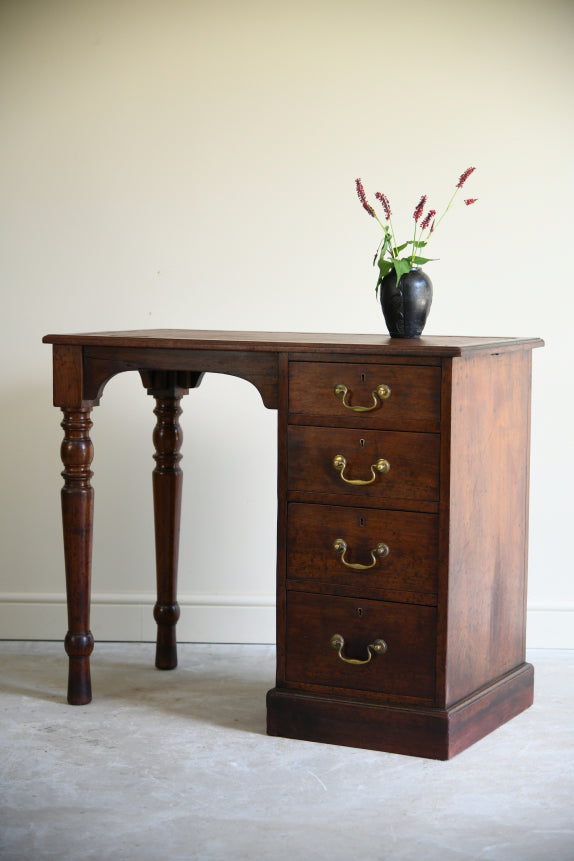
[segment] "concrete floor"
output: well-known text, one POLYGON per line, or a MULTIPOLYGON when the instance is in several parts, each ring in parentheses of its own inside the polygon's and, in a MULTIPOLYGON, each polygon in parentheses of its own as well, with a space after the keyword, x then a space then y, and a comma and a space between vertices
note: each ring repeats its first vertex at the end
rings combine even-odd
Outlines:
POLYGON ((154 670, 152 644, 97 644, 93 657, 94 702, 85 708, 65 705, 66 661, 61 643, 0 643, 0 859, 27 859, 151 859, 310 861, 381 861, 487 859, 491 861, 567 861, 574 858, 574 651, 535 651, 527 656, 536 666, 536 705, 448 763, 268 737, 265 733, 265 695, 274 678, 274 648, 262 646, 180 645, 180 668, 172 673, 154 670))

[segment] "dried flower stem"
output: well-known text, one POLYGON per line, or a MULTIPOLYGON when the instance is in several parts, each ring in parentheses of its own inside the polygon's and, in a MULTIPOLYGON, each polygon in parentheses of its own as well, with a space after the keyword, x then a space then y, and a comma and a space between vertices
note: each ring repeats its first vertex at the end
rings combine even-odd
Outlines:
MULTIPOLYGON (((395 238, 395 230, 393 226, 393 222, 391 216, 391 208, 387 196, 379 191, 375 192, 375 197, 380 201, 382 206, 385 211, 385 215, 390 227, 392 242, 389 246, 389 250, 393 259, 396 260, 397 256, 397 241, 395 238)), ((385 233, 379 244, 379 248, 380 248, 388 234, 389 228, 378 219, 379 222, 385 233)))
POLYGON ((417 246, 417 242, 421 242, 422 238, 422 225, 418 240, 417 239, 417 230, 418 222, 422 215, 427 198, 427 195, 422 195, 420 200, 415 209, 413 215, 415 225, 412 243, 412 251, 410 258, 411 268, 414 264, 414 259, 416 255, 417 246))
MULTIPOLYGON (((387 196, 379 192, 375 192, 375 196, 381 203, 385 212, 386 219, 389 223, 391 233, 392 241, 390 248, 390 253, 392 258, 396 260, 397 254, 396 250, 397 244, 394 229, 391 217, 391 211, 389 202, 387 196)), ((387 228, 382 224, 386 236, 387 234, 387 228)), ((380 244, 384 241, 384 236, 383 239, 380 244)))
POLYGON ((436 223, 436 228, 438 226, 450 208, 455 199, 458 192, 463 185, 466 180, 475 169, 476 168, 472 167, 467 169, 462 173, 456 186, 455 191, 450 200, 445 210, 436 223))
POLYGON ((474 171, 476 167, 470 167, 465 170, 460 176, 456 188, 462 188, 462 187, 468 178, 474 171))
POLYGON ((376 214, 372 206, 368 203, 362 181, 360 178, 356 178, 356 184, 357 194, 361 202, 363 207, 372 217, 376 218, 376 214))

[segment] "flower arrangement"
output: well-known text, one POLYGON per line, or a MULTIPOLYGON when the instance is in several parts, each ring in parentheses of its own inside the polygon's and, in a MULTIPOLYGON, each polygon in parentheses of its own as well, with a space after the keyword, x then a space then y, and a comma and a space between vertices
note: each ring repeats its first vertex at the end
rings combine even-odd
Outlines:
MULTIPOLYGON (((414 267, 422 265, 434 259, 420 256, 419 252, 426 247, 431 236, 451 207, 458 193, 475 169, 470 166, 460 176, 454 192, 444 211, 437 222, 436 218, 437 210, 430 208, 423 217, 427 201, 427 194, 422 195, 413 212, 414 226, 413 238, 400 245, 397 244, 391 218, 391 210, 388 198, 384 193, 376 192, 375 197, 380 203, 387 223, 383 223, 367 199, 361 178, 356 180, 357 193, 365 211, 379 222, 384 232, 374 257, 373 265, 378 264, 379 274, 376 286, 377 293, 383 278, 395 269, 397 285, 402 275, 407 273, 414 267), (410 251, 403 255, 406 249, 410 251)), ((468 198, 464 200, 466 206, 474 204, 478 198, 468 198)))

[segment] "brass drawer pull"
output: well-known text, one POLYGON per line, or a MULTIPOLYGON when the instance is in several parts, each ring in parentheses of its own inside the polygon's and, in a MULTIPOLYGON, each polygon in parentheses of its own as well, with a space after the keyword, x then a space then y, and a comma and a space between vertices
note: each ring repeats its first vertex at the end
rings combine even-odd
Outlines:
POLYGON ((389 398, 391 394, 391 390, 389 386, 385 384, 381 384, 372 391, 373 404, 370 406, 353 406, 346 402, 346 398, 349 390, 345 384, 340 383, 335 386, 334 391, 335 396, 341 401, 344 407, 352 411, 359 412, 368 412, 373 410, 380 406, 380 402, 389 398))
POLYGON ((346 541, 341 538, 337 538, 333 544, 333 548, 340 557, 343 564, 348 568, 359 571, 364 571, 372 569, 376 564, 379 558, 384 558, 389 555, 389 547, 385 543, 381 542, 374 548, 370 552, 372 562, 367 565, 356 563, 349 563, 345 558, 345 554, 348 548, 346 541))
POLYGON ((372 484, 376 478, 376 473, 387 474, 390 469, 390 465, 388 461, 382 458, 370 467, 372 476, 369 480, 353 479, 349 479, 344 476, 344 471, 347 465, 346 459, 343 455, 337 454, 333 460, 333 466, 340 474, 341 479, 347 484, 360 486, 372 484))
POLYGON ((373 654, 383 655, 387 650, 387 645, 383 639, 377 639, 366 646, 368 658, 364 659, 357 659, 349 658, 343 655, 343 650, 345 643, 344 638, 339 634, 335 634, 331 637, 330 646, 338 652, 338 656, 343 662, 354 665, 363 665, 367 664, 371 661, 373 654))

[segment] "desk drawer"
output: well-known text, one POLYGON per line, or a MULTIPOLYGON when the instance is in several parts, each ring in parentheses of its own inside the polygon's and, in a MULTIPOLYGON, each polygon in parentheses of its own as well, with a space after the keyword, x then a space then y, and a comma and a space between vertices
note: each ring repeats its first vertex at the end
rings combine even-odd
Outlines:
POLYGON ((437 502, 439 495, 439 470, 440 438, 438 434, 381 431, 334 428, 290 426, 288 430, 288 490, 303 492, 355 494, 358 499, 416 499, 437 502))
POLYGON ((286 682, 327 686, 355 690, 362 690, 429 699, 434 695, 436 608, 430 607, 319 595, 289 591, 287 598, 286 655, 286 682), (339 635, 345 640, 340 654, 346 658, 363 661, 371 654, 369 663, 356 664, 346 663, 331 642, 334 635, 339 635), (386 648, 383 654, 374 653, 366 647, 378 640, 383 640, 386 648))
POLYGON ((289 411, 291 415, 299 415, 359 418, 365 427, 384 427, 400 429, 408 429, 422 423, 434 423, 438 426, 440 419, 441 372, 439 367, 356 363, 292 362, 290 366, 289 395, 289 411))
POLYGON ((291 503, 288 508, 287 553, 287 576, 291 579, 350 585, 359 589, 366 587, 428 593, 437 593, 438 515, 422 513, 299 503, 291 503), (341 540, 347 545, 343 553, 340 544, 333 546, 341 540), (352 565, 372 566, 357 571, 352 565), (382 543, 383 549, 375 552, 382 543))

